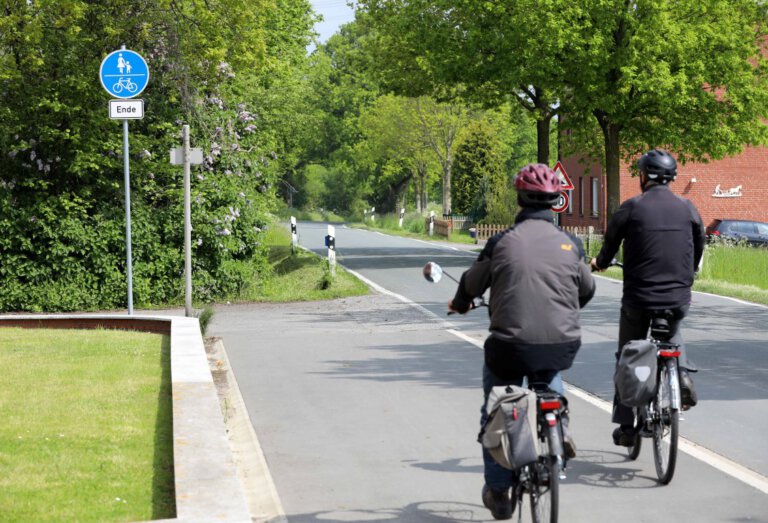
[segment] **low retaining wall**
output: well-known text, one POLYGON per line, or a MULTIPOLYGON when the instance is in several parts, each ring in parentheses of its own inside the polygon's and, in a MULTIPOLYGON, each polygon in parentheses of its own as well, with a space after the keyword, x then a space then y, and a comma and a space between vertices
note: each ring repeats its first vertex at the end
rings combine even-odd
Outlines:
POLYGON ((0 327, 79 329, 98 328, 136 330, 170 335, 173 408, 174 465, 177 518, 156 521, 185 523, 200 522, 252 522, 243 487, 238 478, 219 402, 207 359, 197 318, 152 316, 80 315, 0 315, 0 327))

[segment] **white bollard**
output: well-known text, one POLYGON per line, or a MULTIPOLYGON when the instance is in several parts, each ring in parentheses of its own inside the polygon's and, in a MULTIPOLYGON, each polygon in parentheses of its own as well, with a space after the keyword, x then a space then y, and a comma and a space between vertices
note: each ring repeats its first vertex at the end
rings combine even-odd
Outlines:
POLYGON ((429 236, 433 236, 434 226, 434 211, 430 211, 429 224, 429 236))

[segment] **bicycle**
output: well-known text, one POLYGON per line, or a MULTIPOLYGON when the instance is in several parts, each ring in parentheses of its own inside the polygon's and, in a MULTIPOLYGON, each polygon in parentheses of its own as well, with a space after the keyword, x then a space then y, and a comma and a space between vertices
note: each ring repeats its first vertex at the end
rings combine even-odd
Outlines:
MULTIPOLYGON (((564 450, 563 439, 562 415, 565 409, 564 398, 558 393, 550 389, 546 382, 530 382, 527 387, 535 393, 537 410, 536 417, 537 423, 535 440, 537 460, 520 468, 517 482, 512 493, 515 504, 521 511, 524 495, 529 494, 531 515, 534 523, 557 523, 559 512, 559 482, 566 477, 567 456, 564 450)), ((428 262, 423 269, 423 275, 430 282, 437 283, 444 275, 458 283, 454 277, 444 272, 440 266, 433 262, 428 262)), ((473 300, 471 308, 488 307, 483 297, 473 300)))
POLYGON ((638 458, 641 449, 643 437, 653 438, 654 461, 659 482, 665 485, 670 483, 675 471, 678 445, 680 413, 682 406, 678 359, 680 355, 680 347, 670 341, 669 322, 671 311, 661 309, 652 316, 649 340, 654 346, 657 354, 656 387, 654 396, 648 404, 634 409, 636 414, 635 437, 632 447, 628 447, 628 457, 633 460, 638 458))
POLYGON ((549 389, 546 383, 530 383, 529 388, 535 392, 537 407, 537 436, 536 440, 538 457, 537 461, 522 467, 519 473, 519 480, 512 494, 517 497, 517 506, 521 508, 526 492, 529 496, 532 521, 536 523, 557 523, 559 513, 559 484, 566 476, 567 457, 563 447, 563 432, 560 413, 564 410, 563 399, 560 394, 549 389))
MULTIPOLYGON (((638 458, 642 447, 642 438, 653 438, 653 444, 655 469, 660 483, 665 485, 670 483, 674 475, 676 464, 679 435, 679 424, 682 405, 679 366, 680 346, 671 342, 669 321, 673 316, 670 310, 651 311, 651 320, 648 339, 653 345, 656 351, 657 362, 656 371, 656 387, 652 399, 645 405, 633 409, 635 413, 635 433, 633 445, 627 448, 629 459, 634 460, 638 458)), ((623 264, 614 259, 609 265, 623 267, 623 264)))
POLYGON ((121 93, 123 89, 126 89, 129 93, 133 93, 137 91, 138 85, 134 83, 128 78, 120 78, 113 86, 112 88, 115 94, 121 93))

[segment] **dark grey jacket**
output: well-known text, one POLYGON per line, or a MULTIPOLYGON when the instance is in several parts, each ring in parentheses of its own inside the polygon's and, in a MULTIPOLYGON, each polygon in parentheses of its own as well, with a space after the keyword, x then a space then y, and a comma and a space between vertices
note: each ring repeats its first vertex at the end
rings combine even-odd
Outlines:
POLYGON ((580 240, 564 232, 553 224, 551 211, 523 209, 518 216, 514 226, 490 239, 474 264, 463 274, 453 302, 453 307, 460 311, 466 310, 473 298, 481 295, 490 287, 489 311, 491 336, 486 344, 486 363, 496 375, 508 374, 507 370, 524 368, 526 372, 542 370, 563 370, 570 366, 581 341, 579 309, 591 299, 595 291, 595 284, 588 265, 584 261, 584 253, 580 240))

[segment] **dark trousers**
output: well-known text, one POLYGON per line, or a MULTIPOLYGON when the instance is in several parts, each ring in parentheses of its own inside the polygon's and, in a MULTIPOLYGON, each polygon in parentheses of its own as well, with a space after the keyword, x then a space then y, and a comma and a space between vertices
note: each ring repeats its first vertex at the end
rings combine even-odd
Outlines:
MULTIPOLYGON (((620 313, 618 350, 615 355, 618 363, 622 348, 626 343, 632 340, 643 339, 647 337, 651 322, 651 310, 637 309, 622 306, 620 313)), ((687 314, 690 306, 686 305, 680 308, 670 309, 673 313, 673 318, 669 322, 671 337, 670 341, 680 346, 681 354, 678 361, 681 368, 686 369, 693 369, 692 364, 688 361, 680 328, 681 321, 687 314)), ((619 401, 617 392, 614 394, 612 421, 623 425, 632 425, 634 421, 633 408, 622 405, 619 401)))

